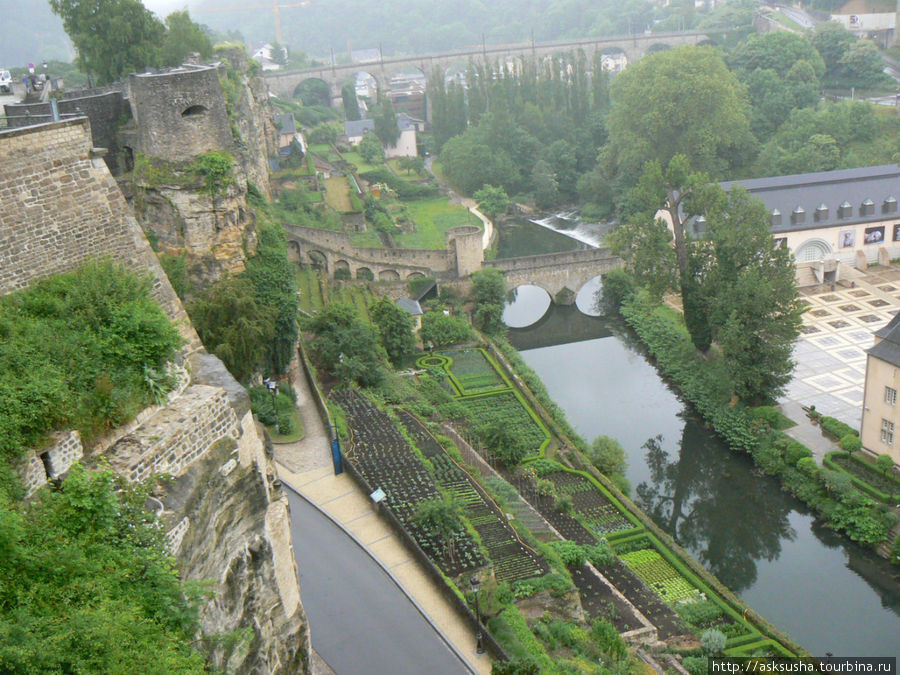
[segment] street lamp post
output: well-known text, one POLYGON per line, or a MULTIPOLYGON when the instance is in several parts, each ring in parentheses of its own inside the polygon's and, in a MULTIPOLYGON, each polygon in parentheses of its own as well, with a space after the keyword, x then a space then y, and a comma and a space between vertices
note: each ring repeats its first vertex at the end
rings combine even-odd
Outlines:
POLYGON ((269 378, 265 378, 263 382, 272 396, 273 402, 273 411, 275 423, 275 427, 276 435, 280 435, 278 420, 277 402, 278 384, 269 378))
POLYGON ((476 654, 484 654, 485 650, 483 642, 483 636, 481 626, 481 620, 479 602, 478 598, 479 580, 477 576, 473 576, 470 581, 471 586, 473 590, 473 602, 475 610, 476 620, 476 654))

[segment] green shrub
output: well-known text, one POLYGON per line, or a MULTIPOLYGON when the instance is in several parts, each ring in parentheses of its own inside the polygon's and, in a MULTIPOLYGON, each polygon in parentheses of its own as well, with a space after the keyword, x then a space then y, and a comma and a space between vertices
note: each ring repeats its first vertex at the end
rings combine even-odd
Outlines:
POLYGON ((473 339, 473 333, 468 323, 463 318, 446 315, 442 312, 428 312, 423 315, 420 333, 423 344, 427 345, 431 343, 436 347, 444 347, 464 343, 473 339))
POLYGON ((174 379, 164 376, 164 363, 172 358, 182 339, 159 305, 150 296, 152 281, 148 275, 134 275, 119 264, 108 262, 89 263, 72 273, 45 278, 26 290, 0 297, 0 454, 10 459, 39 444, 50 431, 76 427, 87 444, 96 434, 124 423, 144 407, 160 399, 174 384, 174 379))
POLYGON ((586 555, 584 550, 578 543, 571 541, 565 540, 563 541, 554 541, 549 543, 559 556, 566 567, 581 567, 586 562, 586 555))
POLYGON ((677 613, 689 624, 697 628, 704 628, 723 615, 723 610, 719 605, 710 600, 700 600, 700 601, 680 603, 675 608, 677 613))
POLYGON ((709 666, 709 661, 708 657, 702 657, 688 656, 683 658, 682 665, 691 675, 707 675, 709 666))
POLYGON ((611 546, 604 536, 597 545, 584 547, 587 559, 598 569, 605 567, 613 563, 615 556, 611 546))
POLYGON ((603 278, 602 292, 603 300, 610 308, 619 308, 623 302, 631 298, 637 288, 633 276, 623 269, 615 269, 606 274, 603 278))
POLYGON ((842 449, 851 453, 860 450, 861 446, 861 440, 858 435, 852 434, 847 434, 841 438, 840 444, 842 449))
POLYGON ((821 419, 821 426, 825 431, 837 439, 841 439, 849 434, 858 436, 858 430, 855 429, 835 418, 827 416, 823 416, 821 419))
POLYGON ((381 183, 386 185, 395 192, 399 199, 406 201, 432 198, 439 195, 439 188, 435 185, 418 185, 402 179, 386 168, 380 167, 371 171, 359 173, 360 177, 370 183, 381 183))
POLYGON ((811 451, 804 445, 796 441, 792 440, 787 445, 784 451, 784 457, 785 463, 789 466, 796 466, 801 459, 813 457, 811 451))
POLYGON ((700 638, 701 646, 705 653, 711 656, 718 656, 724 651, 727 641, 725 636, 719 629, 710 629, 703 631, 700 638))

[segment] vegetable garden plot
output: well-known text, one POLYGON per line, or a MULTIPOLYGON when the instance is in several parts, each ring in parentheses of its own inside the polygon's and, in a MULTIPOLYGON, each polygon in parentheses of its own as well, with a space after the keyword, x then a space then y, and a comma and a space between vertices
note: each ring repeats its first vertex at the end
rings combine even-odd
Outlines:
POLYGON ((611 582, 651 623, 657 627, 659 639, 666 640, 672 637, 689 634, 690 631, 679 616, 655 593, 644 584, 627 565, 618 560, 612 564, 600 570, 611 582))
POLYGON ((580 475, 566 472, 557 472, 544 476, 555 484, 558 493, 570 495, 574 510, 580 516, 591 531, 598 536, 605 536, 612 533, 633 529, 637 526, 629 520, 614 503, 610 500, 586 478, 580 475))
POLYGON ((481 350, 471 349, 456 351, 448 354, 452 359, 450 370, 451 375, 455 378, 463 394, 472 394, 483 393, 488 391, 509 388, 509 384, 503 379, 481 350))
POLYGON ((459 398, 460 403, 465 406, 473 418, 473 423, 476 428, 488 425, 495 422, 500 422, 515 435, 525 441, 529 450, 529 454, 537 454, 540 450, 549 440, 549 434, 546 429, 533 418, 523 402, 511 391, 505 391, 500 393, 465 397, 459 398))
POLYGON ((703 595, 654 549, 643 549, 619 555, 620 559, 632 569, 638 577, 654 590, 670 605, 678 602, 693 601, 704 599, 703 595))
POLYGON ((452 493, 454 497, 463 507, 466 516, 478 533, 494 567, 495 575, 499 581, 514 581, 543 575, 549 571, 548 565, 536 552, 522 544, 508 523, 505 516, 487 496, 476 482, 464 471, 454 463, 420 421, 401 409, 399 416, 413 441, 434 466, 436 479, 439 485, 452 493))
POLYGON ((455 558, 451 560, 444 555, 444 543, 416 524, 415 519, 416 508, 421 502, 441 498, 431 475, 388 415, 355 391, 335 391, 331 397, 345 411, 351 435, 350 450, 347 457, 373 488, 381 488, 386 494, 385 503, 395 514, 429 557, 451 578, 483 566, 487 562, 472 538, 465 530, 454 535, 455 558))
POLYGON ((590 620, 601 618, 606 619, 612 623, 620 633, 636 629, 642 625, 630 607, 612 592, 606 584, 602 583, 588 565, 577 568, 570 568, 570 573, 581 597, 581 604, 590 620))

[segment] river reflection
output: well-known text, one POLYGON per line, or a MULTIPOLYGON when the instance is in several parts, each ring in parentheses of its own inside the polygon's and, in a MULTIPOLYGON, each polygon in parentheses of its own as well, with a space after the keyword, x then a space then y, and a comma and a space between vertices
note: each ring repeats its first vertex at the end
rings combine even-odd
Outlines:
POLYGON ((819 526, 804 505, 782 491, 777 481, 756 471, 748 456, 733 453, 702 425, 657 372, 631 331, 616 318, 585 317, 574 307, 553 306, 530 328, 508 330, 510 342, 519 349, 526 363, 536 371, 577 432, 589 442, 601 434, 617 438, 626 451, 633 499, 665 530, 755 610, 815 654, 900 656, 900 569, 819 526))

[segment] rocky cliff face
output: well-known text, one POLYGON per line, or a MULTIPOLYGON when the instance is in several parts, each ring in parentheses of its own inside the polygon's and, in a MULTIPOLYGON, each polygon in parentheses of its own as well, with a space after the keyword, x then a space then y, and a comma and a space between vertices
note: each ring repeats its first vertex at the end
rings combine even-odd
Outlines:
MULTIPOLYGON (((276 153, 277 134, 264 82, 252 72, 245 51, 234 47, 220 52, 219 81, 222 87, 206 90, 207 96, 216 95, 227 112, 227 119, 221 123, 230 126, 228 147, 208 147, 210 151, 228 152, 234 157, 228 188, 212 197, 191 170, 190 162, 166 156, 165 150, 173 141, 154 145, 151 170, 136 169, 132 175, 120 179, 120 186, 132 204, 143 229, 158 242, 159 252, 177 256, 184 255, 189 278, 196 285, 202 287, 225 276, 236 274, 244 269, 246 253, 255 249, 254 220, 246 202, 250 186, 269 198, 268 157, 276 153)), ((183 86, 174 72, 172 86, 183 86)), ((131 134, 140 137, 140 129, 131 134)), ((136 116, 136 125, 143 122, 136 116)))

